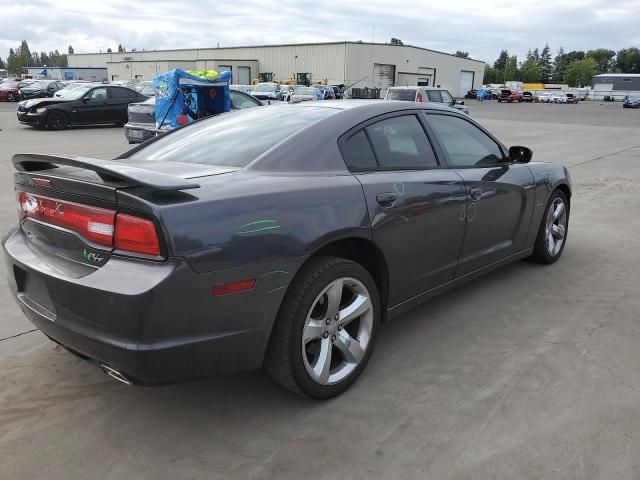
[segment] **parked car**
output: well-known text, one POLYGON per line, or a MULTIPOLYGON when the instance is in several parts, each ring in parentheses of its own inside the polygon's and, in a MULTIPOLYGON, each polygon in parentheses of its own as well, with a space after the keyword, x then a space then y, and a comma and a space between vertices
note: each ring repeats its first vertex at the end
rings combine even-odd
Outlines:
POLYGON ((553 103, 567 103, 567 95, 561 92, 556 92, 551 95, 550 101, 553 103))
POLYGON ((0 86, 0 101, 15 102, 19 101, 19 86, 20 82, 16 81, 5 81, 0 86))
POLYGON ((640 108, 640 97, 634 96, 627 96, 623 102, 623 108, 640 108))
POLYGON ((129 103, 139 102, 148 98, 135 90, 124 87, 109 85, 86 85, 70 92, 63 97, 47 99, 37 99, 21 102, 18 107, 17 116, 19 122, 38 127, 48 127, 55 130, 59 130, 76 125, 105 124, 125 124, 127 120, 127 107, 129 103))
POLYGON ((280 100, 288 102, 295 89, 299 87, 298 85, 281 85, 281 87, 280 100))
POLYGON ((530 92, 523 92, 521 101, 524 102, 533 103, 537 103, 539 100, 538 96, 537 96, 530 92))
MULTIPOLYGON (((128 121, 124 128, 126 138, 130 144, 141 143, 162 133, 165 133, 168 129, 156 129, 155 106, 156 97, 152 97, 140 103, 131 103, 128 107, 128 121)), ((242 91, 235 90, 235 85, 230 91, 230 105, 232 111, 255 107, 263 105, 261 101, 242 91)))
POLYGON ((13 157, 19 221, 3 240, 10 291, 28 319, 49 338, 98 365, 113 378, 128 384, 158 384, 263 366, 284 387, 311 398, 330 398, 353 385, 372 355, 382 320, 394 318, 430 297, 513 261, 529 257, 545 265, 554 263, 562 256, 569 222, 571 182, 563 165, 531 161, 532 151, 519 145, 508 149, 479 124, 454 109, 432 103, 345 101, 305 103, 277 108, 257 108, 205 119, 162 135, 110 161, 68 155, 18 154, 13 157))
POLYGON ((576 95, 571 93, 568 93, 565 95, 566 99, 566 103, 572 104, 576 104, 579 103, 579 99, 576 95))
POLYGON ((552 93, 548 92, 547 92, 540 94, 538 97, 538 101, 541 103, 552 103, 552 93))
POLYGON ((335 99, 343 99, 344 97, 343 88, 344 90, 344 85, 330 85, 329 87, 333 89, 335 99))
POLYGON ((65 85, 58 81, 40 80, 20 88, 20 99, 23 100, 53 97, 56 92, 65 88, 65 85))
POLYGON ((260 100, 281 100, 282 96, 281 92, 281 88, 279 84, 272 82, 265 82, 256 84, 254 89, 249 93, 260 100))
POLYGON ((324 92, 318 89, 313 87, 308 87, 302 86, 297 88, 291 96, 290 101, 293 103, 297 103, 307 101, 311 101, 322 100, 324 96, 324 92))
POLYGON ((230 88, 235 90, 244 92, 245 93, 249 93, 253 90, 253 86, 251 85, 246 85, 232 84, 234 85, 230 85, 230 88))
POLYGON ((521 102, 523 99, 523 94, 515 90, 503 89, 498 97, 498 102, 506 102, 510 103, 515 102, 521 102))
POLYGON ((388 89, 385 96, 385 100, 391 100, 408 101, 422 103, 436 103, 443 104, 461 111, 468 115, 469 112, 463 101, 455 101, 448 90, 435 87, 411 86, 403 86, 401 87, 392 87, 388 89))
POLYGON ((318 84, 312 84, 311 87, 320 90, 322 93, 322 98, 320 99, 324 100, 335 99, 335 93, 332 87, 326 85, 318 84))

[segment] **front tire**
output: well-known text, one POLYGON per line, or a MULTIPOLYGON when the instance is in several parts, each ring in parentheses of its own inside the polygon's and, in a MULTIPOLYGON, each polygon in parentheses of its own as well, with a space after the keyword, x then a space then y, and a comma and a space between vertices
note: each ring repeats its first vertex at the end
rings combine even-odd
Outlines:
POLYGON ((68 124, 68 120, 66 116, 61 112, 53 111, 47 117, 46 126, 53 130, 62 130, 67 128, 68 124))
POLYGON ((10 102, 15 102, 16 100, 15 95, 11 92, 9 92, 7 97, 7 101, 10 102))
POLYGON ((561 256, 565 246, 568 232, 568 226, 570 209, 570 205, 564 193, 559 190, 555 190, 549 199, 541 222, 531 258, 532 260, 542 264, 551 264, 556 262, 561 256))
POLYGON ((264 364, 266 369, 275 381, 293 392, 316 399, 326 399, 339 395, 353 384, 364 369, 373 351, 381 315, 381 305, 376 284, 369 272, 359 264, 346 259, 334 257, 319 257, 310 261, 296 277, 285 297, 272 332, 264 364))

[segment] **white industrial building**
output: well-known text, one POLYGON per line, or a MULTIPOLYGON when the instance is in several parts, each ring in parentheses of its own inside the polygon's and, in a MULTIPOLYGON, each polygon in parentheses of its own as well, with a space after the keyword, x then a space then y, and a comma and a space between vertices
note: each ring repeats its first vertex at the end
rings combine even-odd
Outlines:
POLYGON ((408 85, 441 86, 448 89, 454 96, 463 96, 468 90, 482 86, 485 63, 477 60, 457 57, 453 55, 415 46, 357 42, 324 43, 166 50, 107 53, 72 54, 68 56, 69 67, 81 68, 107 68, 108 80, 150 80, 156 75, 175 68, 229 70, 233 73, 233 83, 248 84, 255 79, 262 81, 282 81, 293 79, 299 84, 308 73, 311 82, 344 85, 348 88, 387 88, 391 86, 408 85))

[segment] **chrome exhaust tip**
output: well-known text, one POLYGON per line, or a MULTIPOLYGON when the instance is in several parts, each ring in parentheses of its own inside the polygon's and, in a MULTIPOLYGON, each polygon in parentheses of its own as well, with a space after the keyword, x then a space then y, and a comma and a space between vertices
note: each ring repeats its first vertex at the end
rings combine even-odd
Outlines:
POLYGON ((127 385, 131 386, 134 383, 125 376, 125 375, 118 371, 113 368, 103 364, 100 364, 100 367, 105 374, 127 385))

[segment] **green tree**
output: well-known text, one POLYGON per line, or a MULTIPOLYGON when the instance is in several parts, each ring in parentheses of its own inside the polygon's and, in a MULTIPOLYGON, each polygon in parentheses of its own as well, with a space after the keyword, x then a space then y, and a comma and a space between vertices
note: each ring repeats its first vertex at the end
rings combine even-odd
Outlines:
POLYGON ((584 60, 585 56, 585 52, 583 51, 571 51, 566 54, 567 61, 567 65, 577 60, 584 60))
POLYGON ((121 52, 126 52, 126 50, 120 43, 118 46, 118 52, 123 53, 121 52))
POLYGON ((542 74, 538 77, 542 83, 550 83, 552 80, 554 72, 554 68, 551 59, 550 47, 546 43, 539 57, 539 66, 542 74))
POLYGON ((74 54, 74 50, 72 46, 70 44, 68 47, 68 54, 74 54))
POLYGON ((615 66, 617 71, 621 73, 640 73, 640 49, 633 47, 626 49, 622 49, 617 53, 616 58, 615 66))
POLYGON ((502 50, 499 55, 498 59, 494 62, 494 68, 500 71, 504 71, 506 67, 507 63, 509 59, 509 55, 507 50, 502 50))
POLYGON ((0 69, 6 69, 6 64, 0 56, 0 69))
POLYGON ((110 48, 111 47, 107 48, 106 52, 108 53, 112 53, 112 49, 110 48))
POLYGON ((563 83, 565 76, 566 68, 568 65, 568 60, 563 48, 561 46, 554 60, 554 70, 553 83, 563 83))
POLYGON ((469 52, 457 50, 454 54, 454 56, 462 58, 469 58, 469 52))
POLYGON ((566 82, 572 87, 591 85, 592 77, 597 74, 597 63, 591 58, 586 58, 583 60, 575 60, 569 64, 566 70, 566 82))
POLYGON ((518 64, 517 55, 512 55, 514 56, 510 56, 507 62, 505 70, 504 81, 520 81, 520 73, 518 68, 518 64))
POLYGON ((504 71, 499 70, 494 68, 487 64, 485 67, 485 71, 483 79, 484 84, 497 83, 503 83, 504 78, 504 71))
POLYGON ((51 61, 48 55, 45 51, 41 51, 43 52, 40 52, 40 57, 42 65, 51 66, 51 61))
POLYGON ((395 45, 404 45, 404 44, 401 39, 395 38, 391 38, 390 40, 390 44, 395 45))
POLYGON ((600 48, 593 50, 589 50, 586 54, 586 58, 592 58, 596 62, 597 66, 597 70, 599 74, 606 73, 612 71, 614 64, 613 60, 616 54, 617 53, 613 51, 605 48, 600 48))
POLYGON ((543 74, 543 69, 536 60, 532 56, 520 65, 520 80, 526 83, 535 83, 539 82, 543 74))

